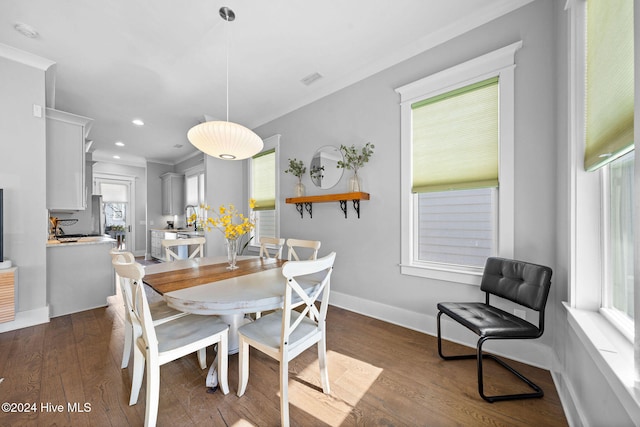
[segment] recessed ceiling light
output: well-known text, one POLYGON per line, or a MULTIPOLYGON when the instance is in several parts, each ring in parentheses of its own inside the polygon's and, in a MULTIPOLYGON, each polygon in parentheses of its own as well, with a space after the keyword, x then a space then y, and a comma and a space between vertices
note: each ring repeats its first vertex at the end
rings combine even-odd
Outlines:
POLYGON ((144 126, 144 124, 143 120, 139 119, 136 119, 132 120, 132 123, 137 126, 144 126))
POLYGON ((113 158, 116 159, 120 159, 120 156, 116 155, 114 155, 113 158))
POLYGON ((29 38, 36 38, 40 35, 39 34, 36 29, 32 27, 29 25, 22 23, 17 23, 14 25, 14 29, 19 32, 23 35, 29 38))
POLYGON ((123 142, 119 141, 115 142, 115 145, 121 147, 125 146, 125 144, 123 142))

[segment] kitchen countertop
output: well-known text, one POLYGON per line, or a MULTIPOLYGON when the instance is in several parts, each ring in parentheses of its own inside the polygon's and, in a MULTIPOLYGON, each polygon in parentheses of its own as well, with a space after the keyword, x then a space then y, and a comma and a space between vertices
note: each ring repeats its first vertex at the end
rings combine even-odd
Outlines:
POLYGON ((117 241, 114 239, 109 237, 97 236, 90 236, 86 237, 80 237, 77 241, 69 242, 61 242, 57 240, 47 240, 47 247, 59 247, 77 245, 92 245, 110 243, 114 243, 117 241))

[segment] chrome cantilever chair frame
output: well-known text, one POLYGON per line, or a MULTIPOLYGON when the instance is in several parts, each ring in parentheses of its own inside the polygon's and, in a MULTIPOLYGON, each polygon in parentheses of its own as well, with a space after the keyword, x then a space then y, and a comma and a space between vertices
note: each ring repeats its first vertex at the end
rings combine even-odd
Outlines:
POLYGON ((544 314, 551 282, 552 270, 547 267, 520 261, 493 257, 487 260, 480 289, 486 293, 484 304, 479 302, 463 303, 438 303, 437 328, 438 355, 445 360, 477 359, 478 390, 481 397, 488 402, 542 397, 544 393, 540 387, 495 355, 484 353, 482 349, 485 342, 492 340, 517 339, 537 339, 544 333, 544 314), (483 369, 483 362, 485 358, 493 360, 512 373, 532 389, 532 393, 511 394, 488 396, 484 394, 483 369), (444 314, 480 336, 475 354, 446 356, 442 353, 441 317, 444 314), (501 297, 539 312, 538 327, 512 314, 490 305, 490 295, 501 297))

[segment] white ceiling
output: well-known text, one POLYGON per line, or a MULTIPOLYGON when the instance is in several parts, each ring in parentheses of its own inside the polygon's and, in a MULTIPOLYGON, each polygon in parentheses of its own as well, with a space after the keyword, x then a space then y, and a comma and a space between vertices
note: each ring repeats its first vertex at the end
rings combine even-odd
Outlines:
POLYGON ((190 0, 183 2, 172 0, 0 0, 0 42, 56 62, 55 108, 95 119, 90 135, 94 159, 107 160, 118 153, 124 163, 145 159, 173 164, 196 152, 186 138, 187 129, 203 120, 204 115, 226 120, 225 56, 229 45, 229 120, 254 128, 421 52, 532 1, 526 0, 343 0, 306 1, 296 0, 190 0), (29 39, 13 28, 18 23, 28 24, 38 32, 38 37, 29 39), (217 14, 221 6, 229 6, 236 13, 236 20, 228 24, 217 14), (300 81, 313 73, 320 73, 323 78, 308 86, 300 81), (136 127, 130 121, 135 118, 143 119, 146 126, 136 127), (115 141, 124 141, 125 147, 115 147, 115 141))

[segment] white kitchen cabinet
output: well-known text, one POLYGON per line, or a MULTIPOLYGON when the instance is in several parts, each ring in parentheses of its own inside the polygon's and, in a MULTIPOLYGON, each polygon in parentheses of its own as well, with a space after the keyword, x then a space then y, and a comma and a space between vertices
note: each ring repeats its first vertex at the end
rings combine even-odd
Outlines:
POLYGON ((156 259, 164 261, 165 259, 164 254, 162 250, 161 242, 164 238, 165 232, 161 230, 151 230, 151 256, 156 259))
POLYGON ((90 129, 93 120, 88 118, 48 108, 46 112, 47 194, 47 209, 52 210, 85 210, 87 203, 87 197, 85 183, 85 141, 90 129))
POLYGON ((162 185, 162 215, 180 215, 184 214, 185 203, 184 202, 184 175, 169 172, 161 175, 162 185))

